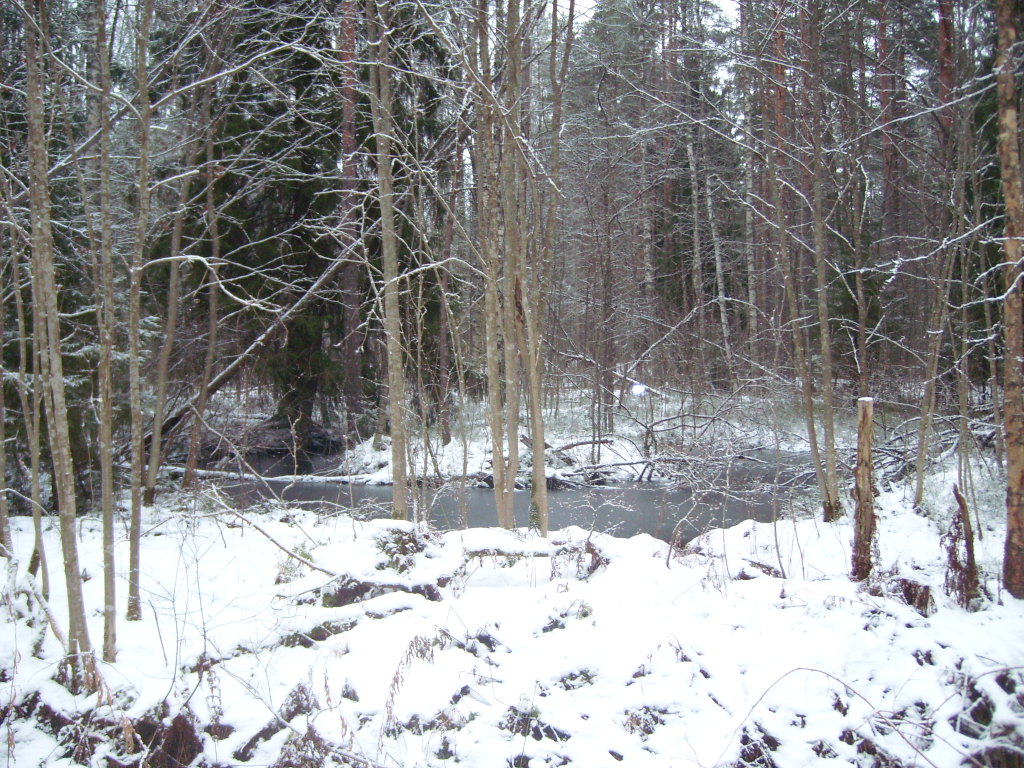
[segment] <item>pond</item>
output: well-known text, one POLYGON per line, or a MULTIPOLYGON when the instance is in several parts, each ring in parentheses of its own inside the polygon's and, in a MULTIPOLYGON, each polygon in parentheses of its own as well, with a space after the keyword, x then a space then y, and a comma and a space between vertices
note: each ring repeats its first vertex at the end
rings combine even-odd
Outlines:
MULTIPOLYGON (((643 532, 667 541, 687 542, 710 528, 727 527, 748 519, 769 523, 787 510, 793 498, 808 491, 813 479, 806 454, 757 451, 690 473, 689 479, 568 488, 549 491, 550 528, 554 530, 571 525, 627 537, 643 532)), ((309 508, 328 510, 346 509, 370 516, 387 516, 392 493, 391 486, 353 484, 315 480, 273 479, 270 475, 293 471, 290 461, 276 464, 270 459, 251 463, 267 480, 246 479, 227 483, 224 488, 242 508, 275 499, 309 508)), ((477 487, 465 487, 455 479, 438 488, 417 490, 418 508, 429 508, 429 519, 436 528, 489 527, 497 524, 493 489, 477 487)), ((515 493, 516 525, 528 526, 529 490, 515 493)))

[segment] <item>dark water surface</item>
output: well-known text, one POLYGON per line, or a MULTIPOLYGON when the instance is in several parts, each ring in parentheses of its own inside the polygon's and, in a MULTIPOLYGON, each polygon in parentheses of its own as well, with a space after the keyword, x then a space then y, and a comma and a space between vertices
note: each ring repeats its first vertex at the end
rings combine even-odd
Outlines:
MULTIPOLYGON (((673 483, 651 482, 553 490, 549 491, 550 525, 552 531, 570 525, 626 536, 644 532, 666 541, 673 537, 686 542, 709 528, 730 526, 747 519, 768 522, 784 511, 793 497, 808 490, 807 455, 757 452, 708 468, 687 480, 680 479, 673 483)), ((249 479, 226 483, 225 488, 243 508, 274 498, 311 508, 355 510, 369 516, 388 516, 392 492, 391 486, 358 485, 333 482, 249 479)), ((417 490, 417 506, 429 510, 429 518, 438 529, 497 526, 493 489, 461 486, 456 479, 442 487, 417 490)), ((530 491, 515 492, 516 525, 527 526, 530 491)), ((290 461, 276 465, 270 460, 254 462, 252 467, 266 476, 294 471, 290 461)))

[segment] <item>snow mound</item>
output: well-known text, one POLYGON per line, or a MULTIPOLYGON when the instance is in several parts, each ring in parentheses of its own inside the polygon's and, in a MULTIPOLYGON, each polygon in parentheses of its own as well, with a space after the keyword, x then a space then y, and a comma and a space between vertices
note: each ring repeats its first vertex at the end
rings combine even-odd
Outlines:
MULTIPOLYGON (((362 766, 669 766, 958 765, 972 756, 990 765, 1024 749, 1024 603, 999 594, 994 576, 1001 540, 989 535, 978 545, 987 597, 975 613, 965 611, 943 592, 943 549, 935 523, 891 507, 880 514, 877 575, 864 585, 848 580, 851 526, 807 520, 744 524, 710 532, 679 552, 644 534, 625 540, 570 527, 543 539, 527 531, 479 529, 439 533, 412 524, 283 510, 250 518, 151 510, 144 543, 144 621, 119 624, 119 660, 100 667, 114 697, 101 703, 95 694, 73 694, 53 680, 62 652, 50 634, 31 623, 29 599, 21 591, 8 596, 0 638, 0 694, 8 737, 8 765, 136 765, 142 749, 151 765, 362 766)), ((99 575, 102 552, 99 524, 87 518, 80 528, 85 572, 99 575)), ((84 583, 93 637, 101 636, 101 578, 84 583)), ((17 552, 31 551, 30 521, 14 522, 17 552)), ((64 596, 55 582, 51 601, 56 615, 63 616, 64 596)), ((48 551, 59 552, 56 531, 48 530, 48 551)), ((118 563, 126 562, 126 543, 118 542, 118 563)))

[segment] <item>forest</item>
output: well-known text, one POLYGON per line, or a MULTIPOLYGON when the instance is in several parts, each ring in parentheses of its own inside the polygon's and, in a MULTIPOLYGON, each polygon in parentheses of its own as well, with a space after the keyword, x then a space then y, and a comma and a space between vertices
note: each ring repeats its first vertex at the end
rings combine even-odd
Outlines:
MULTIPOLYGON (((70 764, 218 766, 219 703, 201 715, 173 696, 142 717, 109 674, 122 649, 133 659, 155 639, 137 641, 168 563, 153 555, 154 509, 251 528, 282 564, 273 585, 342 578, 323 541, 320 549, 221 500, 221 513, 197 512, 229 473, 260 478, 255 459, 281 456, 296 478, 323 457, 376 457, 392 493, 380 520, 343 546, 379 546, 393 582, 352 570, 333 607, 393 595, 433 595, 469 567, 551 558, 551 580, 609 574, 641 547, 554 530, 548 512, 556 488, 628 479, 682 484, 690 467, 784 444, 794 446, 810 481, 793 540, 751 562, 761 581, 793 574, 781 552, 821 524, 846 525, 857 540, 850 587, 905 582, 880 531, 910 537, 918 518, 931 520, 954 610, 1009 610, 990 620, 1017 627, 1024 590, 1024 203, 1019 115, 1024 102, 1024 4, 1015 0, 122 0, 4 0, 0 17, 0 554, 6 562, 4 622, 35 638, 1 646, 0 684, 18 680, 18 658, 32 654, 68 690, 116 713, 103 726, 135 737, 88 736, 79 717, 49 731, 70 764), (426 492, 458 481, 493 487, 489 525, 516 530, 515 498, 529 495, 529 544, 496 529, 435 580, 423 557, 446 563, 455 540, 430 529, 426 492), (874 406, 876 478, 852 454, 858 402, 874 406), (772 433, 747 428, 767 409, 772 433)), ((329 745, 312 727, 262 760, 278 766, 448 763, 463 713, 421 755, 329 745)), ((494 627, 460 639, 440 628, 430 649, 411 641, 373 726, 384 745, 416 730, 393 715, 402 672, 435 653, 493 654, 494 627)), ((835 731, 816 758, 873 754, 877 765, 952 764, 923 740, 904 758, 878 741, 835 740, 835 731)), ((781 757, 788 742, 747 718, 729 765, 805 765, 781 757)), ((45 731, 44 688, 12 685, 0 724, 9 730, 8 766, 22 725, 45 731)), ((989 718, 985 753, 956 747, 974 765, 1021 765, 1024 728, 997 729, 989 718)), ((516 709, 497 728, 545 744, 570 743, 528 707, 516 709)), ((668 540, 668 557, 734 557, 745 541, 668 540)), ((218 659, 203 643, 168 679, 208 686, 218 659)), ((618 715, 644 744, 675 710, 639 706, 618 715)), ((1003 674, 987 705, 1024 717, 1024 681, 1003 674)), ((247 764, 282 731, 236 744, 232 764, 247 764)), ((273 722, 322 711, 293 690, 273 722)), ((315 530, 330 524, 299 511, 278 512, 315 530)), ((904 584, 901 610, 930 605, 904 584)), ((822 572, 847 579, 851 568, 822 560, 822 572)), ((507 765, 530 765, 526 750, 507 765)))

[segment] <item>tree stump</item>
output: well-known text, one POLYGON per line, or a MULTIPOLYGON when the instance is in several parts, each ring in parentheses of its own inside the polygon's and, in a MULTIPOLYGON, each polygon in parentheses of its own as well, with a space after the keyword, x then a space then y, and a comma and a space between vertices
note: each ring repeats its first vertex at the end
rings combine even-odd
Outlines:
POLYGON ((856 506, 855 515, 855 533, 853 551, 852 578, 858 581, 866 580, 871 570, 871 550, 875 527, 873 477, 873 470, 871 457, 873 434, 873 398, 865 397, 858 400, 858 439, 854 494, 856 506))

